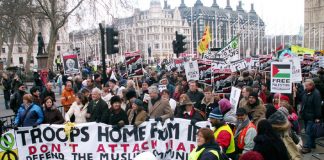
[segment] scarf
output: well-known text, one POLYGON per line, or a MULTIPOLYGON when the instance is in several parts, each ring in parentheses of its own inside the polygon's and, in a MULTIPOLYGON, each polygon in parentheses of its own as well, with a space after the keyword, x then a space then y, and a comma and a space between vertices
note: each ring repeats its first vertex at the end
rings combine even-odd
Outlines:
POLYGON ((243 122, 239 123, 238 122, 237 128, 235 132, 235 136, 236 138, 237 134, 238 136, 241 131, 242 130, 248 125, 250 121, 249 118, 246 118, 243 122))

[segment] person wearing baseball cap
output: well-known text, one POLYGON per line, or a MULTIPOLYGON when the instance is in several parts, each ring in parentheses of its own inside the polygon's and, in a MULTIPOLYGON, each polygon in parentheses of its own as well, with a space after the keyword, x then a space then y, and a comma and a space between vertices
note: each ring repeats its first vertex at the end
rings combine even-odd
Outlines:
POLYGON ((224 118, 219 108, 217 107, 216 109, 215 107, 209 115, 209 120, 211 123, 214 128, 215 126, 214 134, 216 141, 220 146, 226 154, 228 157, 233 159, 236 157, 235 154, 235 147, 234 136, 232 131, 229 125, 225 123, 224 118))
POLYGON ((236 153, 241 154, 243 154, 247 152, 252 150, 254 146, 254 142, 253 140, 256 135, 257 135, 256 127, 249 119, 246 110, 243 108, 238 108, 236 113, 237 121, 237 125, 236 130, 234 136, 235 143, 237 147, 238 151, 237 149, 236 153))

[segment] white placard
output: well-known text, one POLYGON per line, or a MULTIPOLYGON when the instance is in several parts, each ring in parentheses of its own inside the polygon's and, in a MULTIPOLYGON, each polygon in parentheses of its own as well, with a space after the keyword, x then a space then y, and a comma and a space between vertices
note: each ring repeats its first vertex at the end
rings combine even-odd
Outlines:
POLYGON ((231 88, 230 101, 232 106, 232 110, 233 110, 235 114, 236 112, 239 101, 241 92, 241 90, 235 87, 233 87, 231 88))
POLYGON ((274 93, 289 93, 289 95, 292 91, 292 85, 291 81, 292 73, 292 66, 290 62, 272 62, 271 65, 271 92, 274 93))
POLYGON ((199 70, 197 61, 188 61, 190 62, 186 62, 184 65, 186 75, 187 81, 192 80, 199 80, 199 70))

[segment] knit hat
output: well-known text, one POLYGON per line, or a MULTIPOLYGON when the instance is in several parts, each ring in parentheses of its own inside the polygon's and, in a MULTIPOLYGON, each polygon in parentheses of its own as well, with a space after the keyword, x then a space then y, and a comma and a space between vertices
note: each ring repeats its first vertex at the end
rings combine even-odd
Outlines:
POLYGON ((100 74, 94 74, 94 80, 95 80, 100 77, 100 74))
POLYGON ((18 85, 18 88, 25 85, 23 84, 25 83, 18 83, 17 87, 18 85))
POLYGON ((259 88, 260 86, 259 82, 258 81, 254 81, 252 85, 252 88, 259 88))
POLYGON ((140 107, 142 107, 143 106, 143 102, 139 99, 135 99, 133 103, 140 107))
POLYGON ((135 97, 136 99, 137 96, 136 91, 131 89, 127 91, 126 94, 126 99, 129 100, 135 97))
POLYGON ((120 97, 118 96, 113 96, 110 101, 111 106, 112 105, 116 102, 120 102, 121 104, 122 101, 120 97))
POLYGON ((36 92, 37 91, 39 91, 39 88, 35 86, 30 89, 30 94, 32 94, 36 92))
POLYGON ((287 118, 289 114, 289 111, 286 109, 288 108, 282 107, 281 107, 277 110, 280 111, 283 113, 284 113, 284 114, 287 118))
POLYGON ((266 117, 267 119, 278 110, 271 104, 267 104, 266 107, 266 117))
POLYGON ((284 100, 288 102, 290 102, 289 97, 285 95, 281 95, 280 99, 281 101, 284 100))
POLYGON ((248 152, 247 152, 240 157, 239 160, 264 160, 263 155, 256 151, 250 151, 248 152))
POLYGON ((286 123, 287 119, 287 118, 283 112, 281 111, 276 111, 275 113, 271 115, 268 119, 269 123, 273 124, 277 124, 278 125, 286 123))
POLYGON ((247 113, 246 109, 242 108, 238 108, 236 112, 236 115, 240 115, 238 116, 242 115, 246 115, 247 113))
POLYGON ((222 99, 218 102, 221 113, 225 113, 227 111, 231 109, 231 105, 230 101, 224 98, 222 99))
POLYGON ((209 117, 210 118, 222 120, 223 118, 223 116, 218 107, 215 108, 210 112, 209 117))
POLYGON ((258 93, 254 92, 252 92, 252 94, 251 92, 249 96, 251 96, 255 98, 257 101, 258 99, 258 93))

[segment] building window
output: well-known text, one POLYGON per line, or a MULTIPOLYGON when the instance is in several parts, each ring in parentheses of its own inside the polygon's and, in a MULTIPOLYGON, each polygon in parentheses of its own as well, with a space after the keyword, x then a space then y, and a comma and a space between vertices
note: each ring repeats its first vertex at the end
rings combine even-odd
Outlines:
POLYGON ((10 61, 11 61, 12 64, 13 62, 13 58, 12 57, 10 61))
POLYGON ((159 44, 157 44, 159 43, 155 44, 155 49, 159 49, 159 44))
POLYGON ((57 41, 61 40, 60 39, 60 37, 58 33, 57 35, 57 41))
POLYGON ((31 62, 33 65, 34 61, 34 56, 31 56, 30 60, 30 64, 31 62))
POLYGON ((57 51, 61 51, 61 47, 59 46, 57 46, 57 51))
POLYGON ((6 58, 3 58, 3 61, 6 62, 6 58))
POLYGON ((4 48, 2 48, 2 53, 6 53, 6 49, 4 48))
POLYGON ((23 57, 19 57, 19 64, 23 64, 23 57))
POLYGON ((22 47, 18 47, 18 53, 22 53, 22 47))

